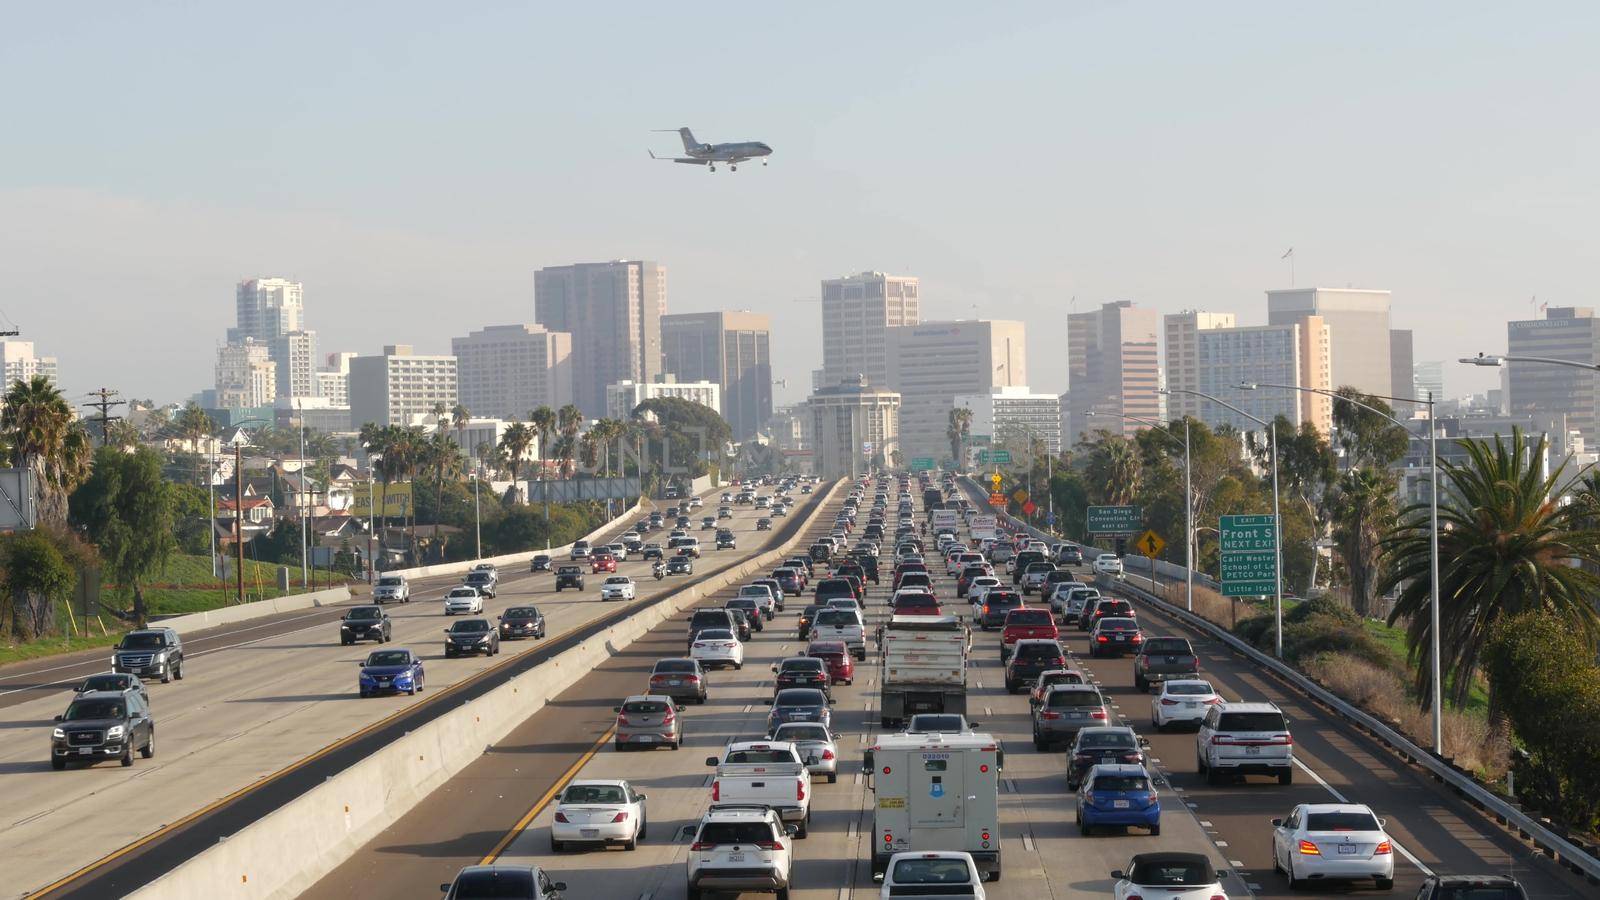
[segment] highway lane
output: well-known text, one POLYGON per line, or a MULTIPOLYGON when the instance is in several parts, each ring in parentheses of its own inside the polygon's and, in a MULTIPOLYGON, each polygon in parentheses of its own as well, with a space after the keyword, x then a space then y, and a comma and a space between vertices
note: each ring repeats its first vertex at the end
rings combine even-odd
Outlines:
MULTIPOLYGON (((371 648, 339 646, 336 623, 321 621, 198 657, 187 667, 185 681, 151 687, 158 737, 157 757, 126 770, 112 764, 53 773, 47 763, 48 728, 69 697, 63 691, 0 709, 0 776, 4 777, 8 814, 0 829, 16 863, 6 866, 17 891, 33 890, 342 739, 521 652, 532 650, 541 642, 507 642, 501 657, 442 660, 442 630, 451 620, 443 615, 439 600, 456 578, 419 582, 412 603, 387 607, 394 622, 394 646, 412 646, 427 658, 428 690, 420 696, 360 700, 353 690, 357 664, 371 648)), ((488 617, 512 605, 533 602, 544 610, 552 637, 616 609, 619 604, 598 601, 598 579, 592 575, 585 591, 553 594, 551 575, 506 571, 499 596, 485 605, 488 617)), ((706 551, 701 569, 757 553, 769 535, 754 532, 755 510, 742 506, 731 523, 741 538, 739 551, 706 551)), ((659 584, 648 575, 648 563, 623 563, 622 571, 639 579, 642 598, 670 590, 671 579, 659 584)))

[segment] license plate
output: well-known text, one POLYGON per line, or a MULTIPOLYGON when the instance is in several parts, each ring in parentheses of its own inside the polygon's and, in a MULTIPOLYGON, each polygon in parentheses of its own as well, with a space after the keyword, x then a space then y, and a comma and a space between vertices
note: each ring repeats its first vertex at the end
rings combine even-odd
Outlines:
POLYGON ((78 748, 78 753, 81 755, 89 755, 93 752, 93 748, 88 747, 78 748))
POLYGON ((666 683, 670 686, 681 686, 683 683, 681 679, 671 679, 666 683))
POLYGON ((1184 707, 1188 709, 1193 709, 1198 707, 1198 702, 1185 702, 1184 707))
POLYGON ((1260 751, 1260 748, 1255 746, 1249 746, 1245 748, 1247 755, 1259 755, 1260 751))
POLYGON ((1127 640, 1127 637, 1124 635, 1117 635, 1116 638, 1118 642, 1122 642, 1127 640))
POLYGON ((581 836, 586 837, 594 837, 598 835, 598 829, 589 828, 580 829, 581 836))
POLYGON ((654 735, 642 735, 637 738, 640 742, 649 743, 656 741, 657 737, 654 735))
POLYGON ((1358 848, 1356 845, 1348 844, 1341 844, 1338 848, 1338 854, 1353 854, 1357 853, 1358 848))
POLYGON ((730 853, 727 858, 730 863, 741 863, 745 861, 745 855, 742 853, 730 853))
POLYGON ((1129 808, 1130 804, 1128 800, 1113 800, 1113 808, 1118 809, 1124 809, 1129 808))

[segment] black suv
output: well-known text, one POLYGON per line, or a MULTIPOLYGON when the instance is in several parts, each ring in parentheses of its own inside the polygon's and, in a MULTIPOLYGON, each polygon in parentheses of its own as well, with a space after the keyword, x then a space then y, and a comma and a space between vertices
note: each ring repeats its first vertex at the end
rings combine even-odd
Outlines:
POLYGON ((183 680, 183 651, 181 641, 176 631, 170 628, 151 628, 129 632, 114 648, 112 663, 114 673, 144 676, 159 676, 161 683, 168 683, 173 679, 183 680))
POLYGON ((74 699, 64 714, 56 716, 51 740, 51 766, 60 771, 70 762, 79 761, 91 763, 107 759, 118 759, 125 768, 133 765, 133 753, 136 749, 146 759, 154 756, 154 722, 148 706, 136 691, 112 692, 86 693, 74 699))
POLYGON ((500 640, 499 635, 486 618, 458 620, 445 630, 446 638, 444 649, 446 658, 451 658, 461 655, 475 655, 481 653, 488 656, 497 655, 500 649, 500 640))
POLYGON ((736 539, 734 534, 731 530, 723 529, 718 531, 716 535, 715 546, 716 550, 729 549, 736 549, 736 539))
POLYGON ((559 592, 564 588, 574 588, 580 590, 584 590, 584 577, 582 568, 574 565, 564 565, 557 568, 555 582, 555 591, 559 592))
POLYGON ((545 554, 539 554, 534 556, 530 562, 530 572, 534 573, 552 570, 552 560, 550 556, 545 554))
POLYGON ((710 629, 725 629, 733 632, 737 628, 734 614, 729 610, 722 608, 702 608, 694 611, 690 618, 689 623, 687 644, 691 646, 699 632, 710 629))
POLYGON ((508 608, 499 618, 499 633, 503 639, 518 639, 526 637, 541 639, 546 636, 546 625, 544 617, 537 608, 529 606, 508 608))
POLYGON ((392 625, 389 617, 380 606, 361 606, 350 609, 341 619, 340 632, 340 644, 346 646, 362 640, 374 640, 380 643, 390 642, 392 625))
POLYGON ((1060 644, 1056 641, 1044 639, 1023 639, 1017 641, 1005 668, 1005 684, 1008 694, 1028 689, 1043 671, 1066 668, 1066 656, 1060 644))

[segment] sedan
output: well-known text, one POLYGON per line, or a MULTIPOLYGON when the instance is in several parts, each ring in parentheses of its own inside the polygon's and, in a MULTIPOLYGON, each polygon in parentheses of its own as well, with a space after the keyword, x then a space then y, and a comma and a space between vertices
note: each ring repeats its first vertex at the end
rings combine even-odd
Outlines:
POLYGON ((645 560, 658 559, 662 559, 664 554, 662 545, 656 543, 646 543, 641 552, 641 558, 645 560))
POLYGON ((1113 889, 1116 900, 1128 900, 1155 895, 1170 900, 1228 900, 1220 882, 1227 872, 1215 870, 1205 854, 1187 852, 1154 852, 1134 855, 1124 870, 1114 870, 1110 874, 1115 881, 1113 889))
POLYGON ((787 657, 771 667, 775 675, 775 690, 781 690, 792 687, 803 687, 820 689, 831 695, 831 687, 832 679, 824 661, 818 658, 805 656, 787 657))
POLYGON ((483 597, 476 588, 465 586, 460 586, 451 590, 444 600, 444 614, 453 615, 458 613, 469 614, 482 614, 484 610, 484 604, 483 597))
POLYGON ((824 775, 829 783, 837 783, 838 750, 835 740, 836 736, 824 725, 802 722, 793 722, 778 726, 771 740, 793 743, 813 779, 824 775))
POLYGON ((1121 657, 1126 653, 1138 651, 1143 641, 1143 635, 1136 621, 1132 619, 1122 618, 1104 618, 1097 621, 1089 637, 1090 657, 1100 657, 1104 656, 1121 657))
POLYGON ((635 583, 631 577, 620 575, 613 575, 606 578, 601 587, 601 600, 625 600, 630 601, 636 599, 636 590, 635 583))
POLYGON ((961 898, 965 900, 986 900, 987 895, 982 884, 982 877, 969 853, 961 851, 915 851, 895 853, 887 862, 879 895, 882 900, 903 896, 932 895, 961 898))
POLYGON ((772 707, 768 717, 766 731, 769 736, 781 725, 796 722, 813 723, 831 727, 831 706, 834 701, 823 691, 812 688, 787 688, 777 692, 769 702, 772 707))
POLYGON ((148 690, 139 678, 133 674, 108 672, 89 676, 74 689, 77 696, 95 692, 118 692, 133 691, 139 694, 142 700, 148 705, 149 699, 148 690))
POLYGON ((1344 803, 1300 804, 1285 818, 1273 820, 1273 869, 1286 875, 1290 889, 1296 889, 1328 882, 1373 879, 1379 890, 1392 890, 1394 878, 1394 846, 1384 829, 1385 822, 1364 805, 1344 803))
POLYGON ((769 531, 772 527, 772 523, 771 518, 763 517, 758 519, 755 526, 757 531, 769 531))
POLYGON ((373 640, 380 643, 387 643, 391 638, 391 621, 380 605, 354 607, 341 618, 340 633, 340 644, 346 646, 362 640, 373 640))
POLYGON ((716 666, 731 666, 736 669, 742 669, 744 659, 743 646, 731 629, 707 629, 697 634, 690 647, 690 657, 707 667, 716 666))
POLYGON ((1123 574, 1123 561, 1114 554, 1101 554, 1093 562, 1093 572, 1097 575, 1102 575, 1117 578, 1121 578, 1123 574))
POLYGON ((444 654, 446 658, 453 658, 460 655, 475 655, 480 653, 487 656, 498 655, 500 648, 499 632, 485 619, 468 619, 455 622, 444 632, 446 636, 444 654))
POLYGON ((646 837, 646 796, 634 790, 627 780, 577 780, 569 784, 558 800, 552 820, 550 841, 552 852, 559 852, 578 844, 621 844, 624 850, 636 850, 638 841, 646 837))
POLYGON ((1151 702, 1151 724, 1157 730, 1164 730, 1174 724, 1190 724, 1198 726, 1211 706, 1222 703, 1223 699, 1208 681, 1197 679, 1179 679, 1162 683, 1160 692, 1151 702))
POLYGON ((1151 836, 1159 836, 1161 810, 1158 795, 1142 764, 1096 764, 1086 772, 1075 799, 1075 816, 1081 835, 1088 836, 1099 826, 1145 827, 1151 836))
POLYGON ((693 574, 693 557, 685 556, 680 555, 672 557, 666 561, 666 573, 670 575, 689 575, 693 574))
POLYGON ((651 747, 665 745, 676 751, 682 744, 683 732, 681 717, 677 715, 683 708, 673 702, 671 697, 660 695, 637 695, 628 698, 614 710, 617 714, 614 729, 614 746, 618 751, 637 746, 651 747))
POLYGON ((1124 726, 1083 727, 1077 734, 1067 757, 1067 781, 1069 790, 1077 789, 1092 767, 1104 764, 1125 764, 1142 766, 1145 761, 1144 749, 1146 742, 1135 734, 1132 728, 1124 726))
POLYGON ((546 637, 546 624, 543 615, 536 607, 512 607, 499 617, 499 631, 502 639, 519 639, 529 637, 539 639, 546 637))
POLYGON ((608 552, 600 552, 591 557, 591 573, 595 574, 602 573, 615 573, 617 569, 617 558, 608 552))
POLYGON ((376 694, 405 692, 413 695, 423 690, 425 685, 424 667, 419 657, 407 649, 373 651, 362 663, 358 679, 360 697, 369 697, 376 694))
POLYGON ((657 661, 651 671, 649 678, 649 694, 669 697, 676 701, 682 701, 705 704, 708 693, 708 679, 700 662, 691 658, 665 658, 657 661))

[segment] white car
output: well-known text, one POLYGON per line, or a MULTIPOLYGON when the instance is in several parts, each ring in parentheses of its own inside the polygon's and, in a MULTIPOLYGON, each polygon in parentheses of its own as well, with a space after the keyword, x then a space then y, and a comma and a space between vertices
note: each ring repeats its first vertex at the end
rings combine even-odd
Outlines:
POLYGON ((798 830, 797 826, 784 824, 773 809, 756 806, 709 808, 698 825, 684 826, 693 838, 686 857, 687 897, 698 900, 708 891, 771 892, 787 900, 789 894, 793 839, 798 830))
POLYGON ((635 849, 638 841, 645 838, 647 833, 646 796, 634 790, 627 780, 577 780, 570 783, 560 796, 552 820, 550 838, 552 852, 560 852, 577 844, 600 844, 620 843, 626 851, 635 849))
POLYGON ((1293 742, 1286 717, 1278 707, 1270 703, 1225 702, 1209 706, 1196 735, 1197 769, 1209 785, 1251 774, 1275 776, 1281 785, 1292 784, 1294 767, 1293 742))
POLYGON ((1093 572, 1097 575, 1106 575, 1120 578, 1123 574, 1123 561, 1114 554, 1100 554, 1095 559, 1093 565, 1093 572))
POLYGON ((731 666, 736 669, 742 669, 744 658, 743 645, 734 632, 728 629, 706 629, 697 634, 690 648, 690 657, 700 662, 706 669, 715 666, 731 666))
POLYGON ((452 589, 444 599, 444 614, 453 615, 458 613, 469 614, 482 614, 484 610, 484 602, 482 594, 475 587, 459 586, 452 589))
POLYGON ((1159 693, 1151 701, 1151 722, 1154 730, 1161 731, 1175 724, 1190 724, 1199 725, 1211 707, 1225 701, 1207 680, 1199 679, 1173 679, 1161 683, 1159 693))
POLYGON ((1394 846, 1384 829, 1385 823, 1365 805, 1344 803, 1298 804, 1285 819, 1273 819, 1273 868, 1286 876, 1291 890, 1329 882, 1373 879, 1378 890, 1392 890, 1394 879, 1394 846))
POLYGON ((620 535, 620 540, 624 543, 632 541, 642 541, 642 536, 637 530, 630 530, 620 535))
POLYGON ((1134 855, 1125 870, 1114 870, 1110 876, 1115 879, 1114 896, 1117 900, 1156 896, 1166 900, 1229 900, 1220 883, 1227 871, 1214 869, 1208 857, 1203 854, 1187 852, 1152 852, 1134 855))
POLYGON ((698 509, 702 508, 704 502, 702 498, 698 496, 689 498, 688 505, 690 509, 698 509))
POLYGON ((970 854, 960 851, 913 851, 893 854, 887 863, 880 892, 881 900, 908 895, 937 893, 940 898, 949 897, 964 900, 986 900, 987 895, 982 885, 982 879, 970 854))
POLYGON ((601 600, 636 600, 636 588, 634 580, 630 576, 612 575, 606 578, 601 587, 601 600))

